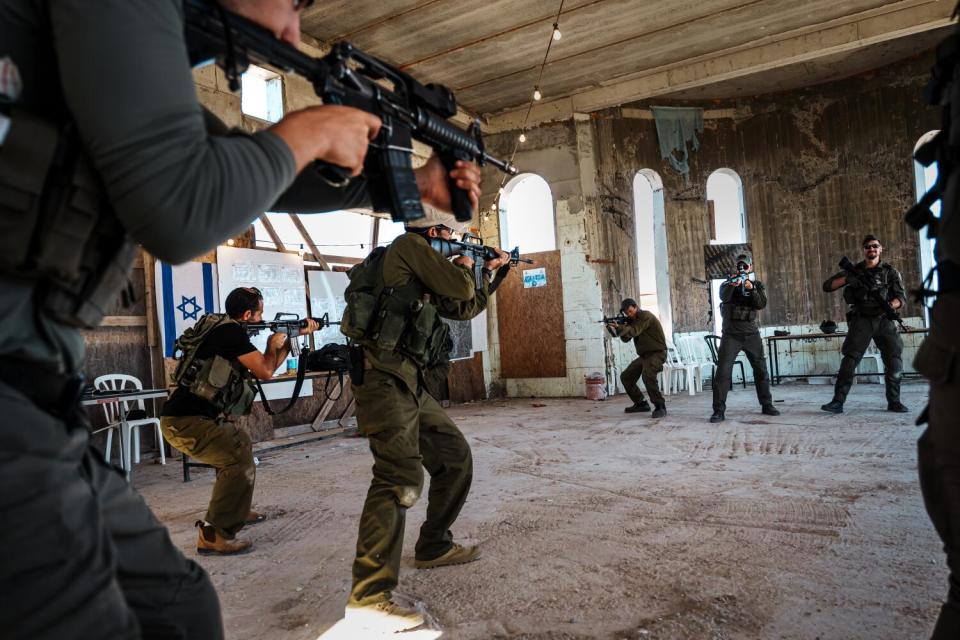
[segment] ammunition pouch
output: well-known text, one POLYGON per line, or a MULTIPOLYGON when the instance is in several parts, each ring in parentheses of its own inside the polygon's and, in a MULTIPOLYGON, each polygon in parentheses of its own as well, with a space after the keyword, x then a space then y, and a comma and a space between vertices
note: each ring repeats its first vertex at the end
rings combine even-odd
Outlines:
POLYGON ((13 109, 9 133, 0 148, 0 274, 35 283, 38 310, 64 325, 88 328, 97 326, 122 292, 128 294, 125 305, 133 301, 128 275, 137 251, 107 201, 103 185, 70 126, 59 126, 21 110, 13 109))
POLYGON ((734 321, 755 321, 757 317, 757 310, 751 307, 731 304, 728 311, 730 319, 734 321))
POLYGON ((245 415, 249 412, 255 397, 255 390, 247 383, 245 369, 220 356, 214 356, 202 361, 196 377, 187 388, 193 394, 209 403, 226 415, 245 415))

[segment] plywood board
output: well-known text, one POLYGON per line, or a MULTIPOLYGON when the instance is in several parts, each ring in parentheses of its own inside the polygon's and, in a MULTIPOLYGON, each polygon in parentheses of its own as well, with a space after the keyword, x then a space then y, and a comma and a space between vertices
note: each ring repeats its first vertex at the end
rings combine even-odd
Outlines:
POLYGON ((560 251, 556 250, 523 255, 536 263, 525 267, 531 269, 544 268, 546 273, 546 285, 526 288, 523 284, 522 269, 517 269, 517 274, 511 273, 497 291, 497 310, 500 344, 502 376, 506 378, 541 378, 566 376, 566 352, 560 251))

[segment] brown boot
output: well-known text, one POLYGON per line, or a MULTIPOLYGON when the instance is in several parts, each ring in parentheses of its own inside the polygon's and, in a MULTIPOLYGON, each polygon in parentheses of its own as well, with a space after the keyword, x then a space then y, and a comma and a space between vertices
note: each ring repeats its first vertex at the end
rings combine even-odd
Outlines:
POLYGON ((229 539, 224 536, 211 525, 207 525, 198 520, 195 524, 198 530, 197 553, 204 555, 214 554, 225 555, 238 554, 247 552, 250 548, 252 543, 250 541, 236 538, 229 539))

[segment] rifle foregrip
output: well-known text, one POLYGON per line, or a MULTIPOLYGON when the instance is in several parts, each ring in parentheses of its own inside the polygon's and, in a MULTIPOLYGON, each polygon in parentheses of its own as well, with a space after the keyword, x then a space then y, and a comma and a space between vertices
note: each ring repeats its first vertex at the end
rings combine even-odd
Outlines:
POLYGON ((473 219, 473 207, 470 201, 468 192, 457 187, 455 180, 449 176, 449 173, 455 169, 457 160, 462 160, 469 161, 470 157, 464 153, 459 153, 455 151, 441 152, 439 155, 442 163, 447 172, 447 180, 451 201, 451 209, 457 220, 461 222, 467 222, 473 219))

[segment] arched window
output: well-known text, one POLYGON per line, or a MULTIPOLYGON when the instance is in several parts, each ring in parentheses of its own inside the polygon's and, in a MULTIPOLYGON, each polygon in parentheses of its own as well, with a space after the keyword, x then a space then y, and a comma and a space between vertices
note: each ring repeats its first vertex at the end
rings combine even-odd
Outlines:
MULTIPOLYGON (((936 183, 938 176, 938 163, 934 162, 929 167, 925 167, 914 160, 916 195, 917 201, 936 183)), ((934 241, 928 237, 928 230, 924 228, 919 231, 919 253, 921 277, 925 278, 936 265, 936 260, 934 254, 934 241)), ((937 134, 938 130, 926 132, 918 141, 914 150, 927 142, 937 134)), ((931 207, 931 211, 936 218, 940 216, 941 202, 937 201, 931 207)), ((937 287, 937 280, 935 272, 930 287, 935 291, 937 287)), ((928 316, 928 311, 925 307, 925 316, 928 316)))
POLYGON ((499 212, 501 247, 507 250, 519 245, 522 253, 527 253, 556 250, 557 246, 556 239, 553 200, 549 186, 543 178, 534 174, 522 174, 513 178, 505 185, 503 194, 500 199, 499 212))
MULTIPOLYGON (((722 168, 712 172, 707 181, 706 194, 708 205, 708 211, 712 212, 711 219, 712 226, 710 244, 738 244, 747 242, 747 221, 744 202, 742 181, 737 173, 731 169, 722 168)), ((719 309, 719 290, 722 280, 716 279, 711 281, 714 333, 720 335, 722 322, 719 309)))
POLYGON ((635 230, 638 265, 638 291, 634 294, 641 307, 654 313, 660 320, 668 339, 672 334, 672 312, 670 294, 669 272, 662 179, 654 170, 644 169, 636 174, 634 180, 635 230))

